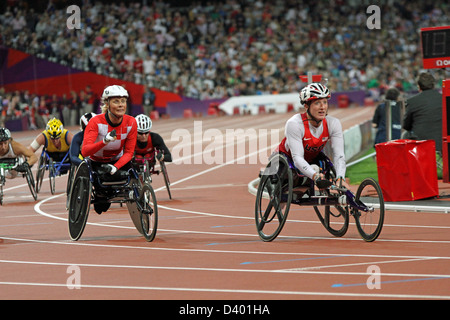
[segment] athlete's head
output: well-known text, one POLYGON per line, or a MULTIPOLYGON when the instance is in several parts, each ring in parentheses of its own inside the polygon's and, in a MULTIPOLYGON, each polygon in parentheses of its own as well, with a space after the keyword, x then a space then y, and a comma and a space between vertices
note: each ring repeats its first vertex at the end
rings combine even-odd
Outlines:
POLYGON ((135 117, 137 122, 137 127, 138 133, 148 133, 150 130, 152 126, 152 123, 151 118, 143 114, 140 114, 135 117))
POLYGON ((328 101, 331 97, 331 94, 328 88, 324 85, 320 83, 311 83, 303 88, 300 93, 300 102, 306 109, 309 119, 314 121, 316 125, 320 124, 327 114, 328 110, 328 101))
POLYGON ((144 114, 140 114, 135 117, 136 118, 138 135, 138 141, 139 141, 143 142, 148 140, 148 135, 152 126, 152 122, 150 118, 144 114))
POLYGON ((94 113, 85 113, 80 119, 80 127, 82 131, 84 131, 88 123, 92 118, 96 116, 96 114, 94 113))
POLYGON ((46 131, 49 135, 51 139, 59 139, 61 136, 64 130, 63 124, 62 123, 59 119, 53 118, 50 120, 49 120, 46 126, 46 131))
POLYGON ((0 155, 3 155, 7 153, 9 148, 9 142, 11 139, 11 135, 10 131, 6 128, 0 128, 0 155))
POLYGON ((105 113, 108 111, 108 114, 113 116, 114 118, 118 119, 122 118, 126 111, 127 105, 127 100, 129 96, 127 90, 123 87, 119 85, 112 85, 104 89, 102 96, 102 101, 103 103, 102 108, 102 112, 105 113))

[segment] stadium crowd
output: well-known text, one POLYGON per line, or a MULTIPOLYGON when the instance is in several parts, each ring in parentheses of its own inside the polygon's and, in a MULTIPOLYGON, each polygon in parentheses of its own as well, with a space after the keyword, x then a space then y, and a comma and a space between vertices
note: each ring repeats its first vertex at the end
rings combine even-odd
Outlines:
MULTIPOLYGON (((378 1, 381 11, 381 29, 368 29, 367 20, 372 13, 367 13, 368 1, 258 0, 189 1, 181 6, 172 1, 79 1, 81 24, 79 29, 68 29, 67 2, 52 0, 39 13, 25 0, 10 0, 0 13, 0 45, 17 49, 56 62, 78 68, 199 99, 220 98, 228 96, 275 93, 297 92, 305 85, 297 77, 310 71, 330 79, 328 84, 334 91, 367 90, 376 99, 387 87, 396 87, 403 92, 416 91, 415 80, 422 68, 419 29, 425 27, 450 24, 450 5, 445 1, 422 1, 392 0, 378 1)), ((447 76, 440 70, 432 70, 438 80, 447 76)))

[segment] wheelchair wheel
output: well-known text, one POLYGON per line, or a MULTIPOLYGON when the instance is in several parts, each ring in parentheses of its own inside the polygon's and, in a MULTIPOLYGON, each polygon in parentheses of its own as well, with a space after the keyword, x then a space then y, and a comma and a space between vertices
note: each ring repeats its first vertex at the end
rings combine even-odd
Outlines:
POLYGON ((141 190, 139 199, 137 203, 140 214, 142 229, 142 233, 146 240, 150 242, 154 240, 157 230, 158 218, 158 214, 157 203, 154 191, 150 184, 146 183, 145 182, 141 190))
POLYGON ((39 192, 41 188, 44 175, 46 168, 47 163, 47 159, 44 153, 42 153, 38 161, 37 171, 36 176, 35 187, 36 193, 40 193, 39 192))
POLYGON ((354 210, 353 213, 358 231, 363 239, 368 242, 376 240, 381 232, 383 226, 385 211, 384 200, 380 186, 373 178, 365 178, 358 188, 355 197, 355 202, 361 202, 373 209, 368 212, 354 210))
POLYGON ((56 173, 55 164, 54 166, 54 162, 50 157, 48 165, 49 173, 49 178, 50 188, 51 194, 55 194, 56 173))
POLYGON ((320 206, 314 206, 314 209, 319 219, 319 220, 328 232, 337 237, 341 237, 345 235, 348 229, 349 223, 349 212, 348 207, 334 206, 335 207, 327 206, 318 207, 320 206))
POLYGON ((172 199, 170 188, 170 182, 167 171, 166 166, 164 161, 161 161, 160 164, 161 169, 163 176, 165 184, 169 197, 169 199, 172 199))
POLYGON ((73 181, 74 176, 76 171, 76 166, 72 164, 70 167, 67 181, 66 192, 66 211, 69 207, 69 203, 70 199, 71 188, 73 181))
POLYGON ((37 195, 34 178, 30 167, 28 167, 26 172, 25 175, 29 188, 34 199, 35 200, 37 200, 37 195))
POLYGON ((91 190, 92 186, 91 184, 88 166, 84 161, 78 167, 71 189, 71 192, 69 204, 68 222, 69 228, 69 233, 72 240, 77 241, 81 236, 84 230, 87 220, 89 212, 91 197, 91 190))
POLYGON ((152 170, 152 166, 150 164, 149 160, 145 160, 145 162, 143 166, 143 181, 141 182, 146 182, 150 184, 152 181, 151 175, 150 171, 152 170))
POLYGON ((293 195, 293 175, 286 158, 279 154, 277 154, 272 157, 263 174, 261 177, 256 196, 255 211, 255 217, 257 230, 259 235, 262 240, 267 242, 275 239, 281 231, 287 219, 293 195))

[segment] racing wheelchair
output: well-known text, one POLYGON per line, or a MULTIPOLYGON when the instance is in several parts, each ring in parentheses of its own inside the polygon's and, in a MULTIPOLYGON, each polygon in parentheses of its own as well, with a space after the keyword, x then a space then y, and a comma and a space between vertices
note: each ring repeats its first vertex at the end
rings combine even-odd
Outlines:
POLYGON ((142 182, 147 182, 151 185, 152 181, 151 175, 155 174, 159 175, 161 173, 162 173, 167 191, 170 199, 172 199, 170 188, 170 182, 166 166, 164 161, 159 162, 160 166, 160 170, 154 169, 156 161, 155 156, 149 158, 143 157, 145 158, 133 158, 133 162, 137 169, 142 182))
POLYGON ((46 170, 48 170, 49 174, 50 190, 52 194, 55 194, 55 187, 56 177, 66 173, 69 171, 71 164, 69 160, 69 152, 66 153, 61 161, 54 161, 45 149, 43 149, 38 161, 38 164, 36 176, 36 184, 35 189, 38 194, 41 188, 44 175, 46 170))
MULTIPOLYGON (((0 159, 0 205, 4 204, 3 203, 3 188, 6 182, 6 173, 11 170, 14 170, 17 166, 22 164, 25 160, 21 157, 17 158, 8 158, 0 159)), ((25 172, 18 172, 18 175, 22 174, 21 175, 26 178, 28 185, 34 200, 37 200, 37 194, 35 190, 35 182, 31 170, 31 169, 28 165, 25 172)))
POLYGON ((155 194, 151 185, 146 182, 142 183, 136 171, 133 167, 127 170, 119 170, 112 176, 101 166, 93 168, 93 163, 89 158, 85 158, 83 162, 77 167, 69 193, 68 218, 69 233, 72 240, 77 241, 81 236, 86 225, 90 207, 91 204, 126 203, 131 218, 134 225, 140 234, 142 234, 147 241, 153 241, 156 235, 158 219, 158 212, 155 194))
POLYGON ((358 231, 363 240, 370 242, 376 240, 380 233, 383 225, 385 212, 383 195, 380 187, 374 179, 368 177, 362 181, 355 194, 343 186, 336 185, 336 172, 331 160, 322 153, 317 162, 318 167, 325 176, 326 180, 320 180, 315 183, 310 179, 303 176, 295 166, 292 159, 283 153, 277 153, 272 155, 267 166, 260 175, 260 180, 256 195, 255 214, 256 225, 259 236, 263 241, 272 241, 278 236, 286 222, 291 205, 312 206, 319 220, 328 232, 337 237, 343 237, 348 231, 350 216, 353 216, 358 231))

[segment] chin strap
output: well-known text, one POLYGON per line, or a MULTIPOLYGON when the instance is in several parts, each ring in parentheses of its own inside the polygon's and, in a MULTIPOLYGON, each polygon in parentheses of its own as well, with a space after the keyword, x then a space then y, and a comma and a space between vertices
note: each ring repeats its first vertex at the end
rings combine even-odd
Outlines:
POLYGON ((316 119, 314 116, 313 117, 309 110, 309 106, 307 109, 307 114, 309 115, 310 119, 308 119, 308 121, 310 120, 314 121, 317 125, 321 125, 319 124, 323 121, 321 120, 316 119))

